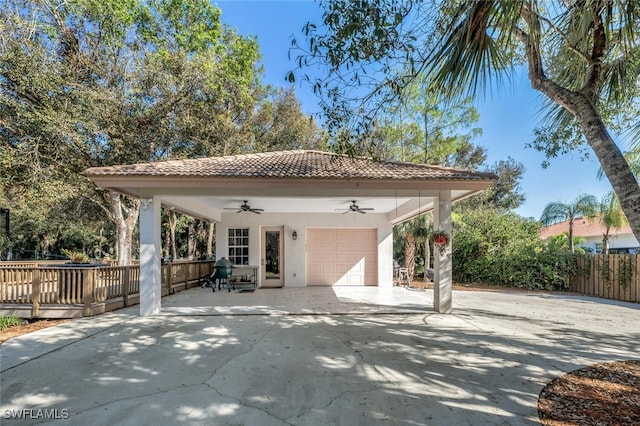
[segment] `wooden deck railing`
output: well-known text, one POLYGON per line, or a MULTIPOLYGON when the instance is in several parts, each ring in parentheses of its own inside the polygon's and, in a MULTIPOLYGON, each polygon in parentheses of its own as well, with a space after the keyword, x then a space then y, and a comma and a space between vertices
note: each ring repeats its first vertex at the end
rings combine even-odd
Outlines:
POLYGON ((634 302, 640 302, 640 255, 630 255, 614 254, 606 255, 600 254, 598 255, 583 255, 577 257, 578 265, 582 272, 570 280, 570 290, 582 294, 623 301, 634 302))
MULTIPOLYGON (((90 316, 139 303, 140 279, 140 266, 104 266, 90 265, 86 266, 52 265, 8 266, 0 265, 0 315, 13 314, 25 318, 56 318, 90 316)), ((162 265, 162 296, 196 286, 213 270, 214 261, 186 261, 162 265)))

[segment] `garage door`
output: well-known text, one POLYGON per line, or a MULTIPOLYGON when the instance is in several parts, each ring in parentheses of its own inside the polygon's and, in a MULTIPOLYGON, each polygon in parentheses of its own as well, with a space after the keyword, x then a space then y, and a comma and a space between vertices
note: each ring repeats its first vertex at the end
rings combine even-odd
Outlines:
POLYGON ((377 229, 307 229, 307 285, 377 285, 377 229))

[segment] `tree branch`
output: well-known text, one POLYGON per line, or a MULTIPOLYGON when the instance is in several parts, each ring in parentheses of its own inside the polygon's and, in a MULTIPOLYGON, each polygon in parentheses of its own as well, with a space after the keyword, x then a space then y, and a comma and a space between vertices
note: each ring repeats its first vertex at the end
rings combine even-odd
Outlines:
MULTIPOLYGON (((535 39, 528 33, 516 26, 514 30, 516 37, 523 43, 526 54, 528 66, 528 74, 532 88, 541 92, 560 105, 575 116, 577 111, 575 103, 575 93, 561 86, 548 78, 545 73, 541 54, 539 48, 539 38, 535 39)), ((531 31, 540 34, 540 29, 539 14, 535 13, 530 9, 530 5, 525 3, 523 10, 523 17, 531 31)))
POLYGON ((605 30, 601 15, 603 6, 597 5, 593 5, 594 9, 598 7, 598 10, 593 10, 592 14, 593 18, 593 48, 589 62, 585 83, 581 92, 587 95, 589 99, 594 100, 597 98, 602 74, 602 65, 607 43, 605 30))

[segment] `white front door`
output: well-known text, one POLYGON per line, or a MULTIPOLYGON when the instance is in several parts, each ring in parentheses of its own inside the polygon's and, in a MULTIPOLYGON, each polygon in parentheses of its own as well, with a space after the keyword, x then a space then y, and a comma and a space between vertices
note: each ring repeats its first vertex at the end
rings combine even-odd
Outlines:
POLYGON ((263 227, 261 233, 261 287, 283 287, 284 283, 284 276, 283 245, 284 227, 263 227))

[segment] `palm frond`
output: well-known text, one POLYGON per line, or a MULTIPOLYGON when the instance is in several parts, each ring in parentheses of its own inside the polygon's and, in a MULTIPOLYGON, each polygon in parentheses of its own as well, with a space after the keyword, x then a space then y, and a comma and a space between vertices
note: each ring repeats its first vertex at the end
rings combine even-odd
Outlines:
POLYGON ((600 218, 601 223, 608 229, 612 228, 616 229, 620 229, 628 223, 627 219, 620 205, 619 200, 614 191, 611 191, 602 198, 599 208, 600 218))
POLYGON ((629 101, 630 88, 637 88, 637 80, 640 73, 640 47, 629 52, 626 56, 617 55, 617 57, 605 64, 603 71, 603 80, 601 92, 604 101, 618 105, 623 105, 629 101))
POLYGON ((460 2, 444 33, 446 37, 440 41, 439 48, 435 50, 429 59, 432 74, 437 85, 444 88, 446 93, 451 96, 462 96, 475 95, 479 89, 490 87, 494 79, 500 79, 503 71, 512 69, 509 53, 505 47, 510 43, 513 32, 505 29, 505 25, 516 26, 519 18, 522 5, 521 1, 504 2, 492 1, 460 2))
POLYGON ((544 226, 548 226, 555 223, 561 222, 568 219, 569 213, 569 207, 567 204, 560 202, 553 202, 546 205, 543 211, 541 216, 540 221, 544 226))
POLYGON ((588 194, 581 194, 572 203, 556 202, 552 202, 546 205, 541 216, 540 222, 545 226, 567 220, 571 221, 580 216, 591 217, 597 215, 597 208, 599 204, 595 196, 588 194))

